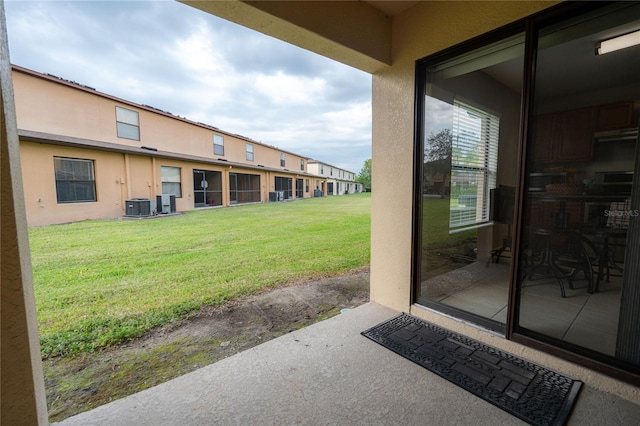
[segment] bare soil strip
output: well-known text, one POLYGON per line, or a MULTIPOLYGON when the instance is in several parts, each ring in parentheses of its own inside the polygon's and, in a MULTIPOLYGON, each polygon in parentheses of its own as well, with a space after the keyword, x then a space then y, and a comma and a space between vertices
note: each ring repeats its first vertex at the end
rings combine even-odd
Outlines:
POLYGON ((339 314, 341 309, 356 307, 369 301, 369 268, 342 275, 295 283, 214 307, 205 308, 188 320, 155 330, 140 338, 122 345, 95 353, 65 358, 53 358, 44 361, 45 378, 50 421, 55 422, 137 392, 187 373, 292 331, 339 314))

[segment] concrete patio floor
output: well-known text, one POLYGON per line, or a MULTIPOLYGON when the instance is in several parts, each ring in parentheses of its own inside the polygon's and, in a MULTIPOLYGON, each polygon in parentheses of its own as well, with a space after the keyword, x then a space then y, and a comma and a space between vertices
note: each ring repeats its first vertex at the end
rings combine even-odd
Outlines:
MULTIPOLYGON (((507 425, 525 424, 518 419, 360 335, 365 330, 394 316, 398 313, 374 303, 368 303, 348 312, 270 341, 155 387, 70 418, 57 425, 137 425, 282 425, 301 424, 320 425, 507 425)), ((640 406, 585 385, 582 390, 569 423, 575 425, 623 425, 640 424, 640 406)))

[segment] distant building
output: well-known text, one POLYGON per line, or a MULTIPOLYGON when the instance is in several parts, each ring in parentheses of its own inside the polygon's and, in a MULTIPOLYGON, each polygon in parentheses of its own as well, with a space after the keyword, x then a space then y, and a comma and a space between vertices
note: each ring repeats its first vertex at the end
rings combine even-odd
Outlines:
POLYGON ((326 179, 327 185, 326 195, 341 195, 359 193, 363 192, 364 188, 362 184, 355 181, 356 176, 354 173, 344 169, 333 166, 329 164, 310 159, 308 162, 308 172, 322 178, 326 179))
POLYGON ((158 212, 186 211, 199 208, 308 198, 324 194, 311 190, 326 187, 328 179, 309 172, 307 157, 280 149, 145 105, 141 105, 99 92, 92 88, 54 76, 35 72, 18 66, 12 66, 27 218, 29 226, 36 226, 92 219, 151 214, 158 212))

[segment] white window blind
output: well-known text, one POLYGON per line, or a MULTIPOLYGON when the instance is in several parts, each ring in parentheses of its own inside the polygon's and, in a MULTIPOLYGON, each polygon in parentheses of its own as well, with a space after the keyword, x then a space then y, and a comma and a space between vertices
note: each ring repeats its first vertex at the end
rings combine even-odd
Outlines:
POLYGON ((499 128, 499 117, 458 101, 454 101, 453 116, 452 139, 450 218, 450 229, 457 231, 469 227, 474 227, 489 220, 489 190, 496 187, 496 178, 498 154, 499 128))
POLYGON ((181 197, 181 169, 176 167, 162 166, 161 167, 162 193, 165 194, 172 194, 179 198, 181 197))
POLYGON ((140 140, 139 117, 139 112, 116 106, 116 113, 117 135, 118 137, 136 140, 140 140))
POLYGON ((223 136, 218 135, 214 134, 213 139, 214 155, 217 155, 224 156, 224 140, 223 136))

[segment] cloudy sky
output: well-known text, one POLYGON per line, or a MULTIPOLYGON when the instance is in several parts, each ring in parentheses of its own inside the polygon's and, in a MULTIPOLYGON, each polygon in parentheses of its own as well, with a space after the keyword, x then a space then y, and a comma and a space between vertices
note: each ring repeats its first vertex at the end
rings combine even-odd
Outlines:
POLYGON ((5 0, 11 62, 38 72, 48 73, 92 87, 99 91, 141 104, 145 104, 234 133, 358 173, 366 159, 371 157, 371 75, 173 1, 27 1, 5 0))

